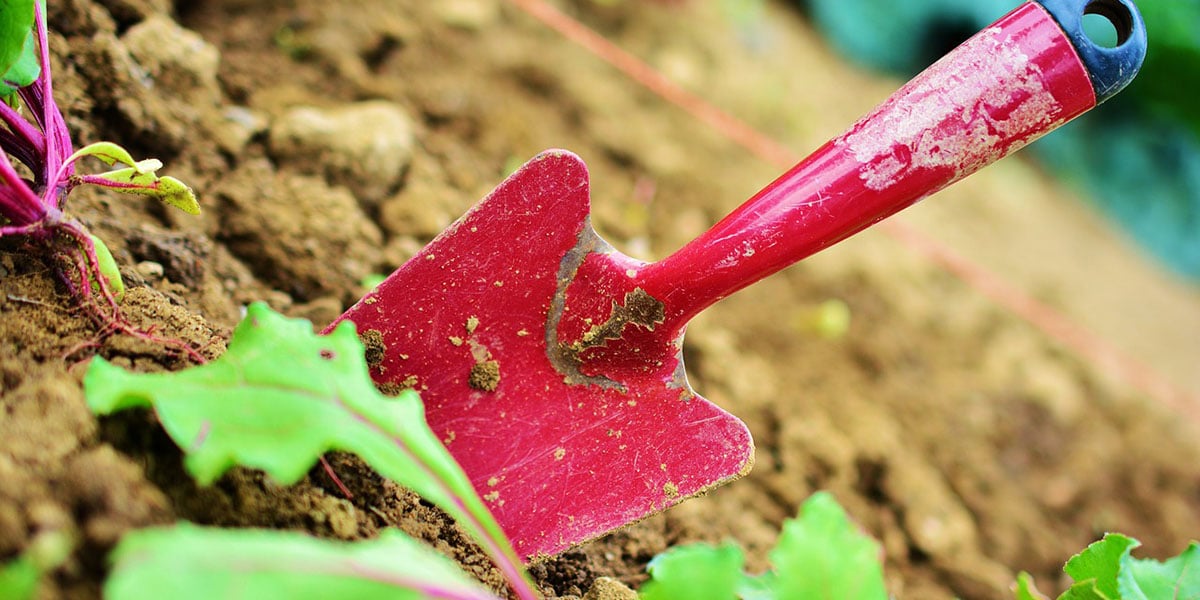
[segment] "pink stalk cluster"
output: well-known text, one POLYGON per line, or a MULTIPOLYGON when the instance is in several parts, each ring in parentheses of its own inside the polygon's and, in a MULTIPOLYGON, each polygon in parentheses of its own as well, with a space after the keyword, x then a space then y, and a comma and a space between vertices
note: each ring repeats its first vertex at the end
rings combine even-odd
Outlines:
POLYGON ((74 160, 68 160, 72 153, 72 143, 62 115, 53 98, 45 18, 38 3, 34 3, 38 59, 41 69, 39 76, 33 83, 18 90, 18 95, 35 122, 29 122, 18 109, 0 101, 0 118, 6 127, 0 130, 0 213, 6 222, 0 229, 0 236, 22 235, 39 242, 49 242, 59 236, 67 238, 68 244, 82 251, 82 256, 78 253, 56 251, 60 257, 70 258, 79 278, 63 277, 64 281, 73 292, 89 300, 91 289, 87 282, 94 282, 116 315, 116 301, 104 277, 99 276, 99 262, 93 241, 82 224, 65 216, 61 204, 78 181, 74 176, 74 160), (32 179, 23 178, 10 159, 10 155, 32 171, 32 179))
POLYGON ((146 187, 126 184, 99 176, 76 176, 74 165, 79 156, 74 154, 70 135, 61 112, 53 98, 46 22, 39 3, 34 2, 34 23, 40 73, 35 82, 16 91, 33 121, 27 120, 19 109, 0 100, 0 119, 5 127, 0 130, 0 236, 18 235, 45 246, 64 266, 61 279, 73 297, 80 299, 100 331, 100 339, 117 332, 182 349, 193 361, 204 362, 204 357, 183 342, 158 338, 151 333, 136 329, 123 316, 112 286, 102 270, 96 242, 83 224, 64 214, 63 203, 72 189, 85 182, 117 189, 146 187), (15 158, 32 173, 32 178, 23 177, 9 157, 15 158))
POLYGON ((66 160, 72 153, 71 141, 61 113, 53 100, 46 29, 44 17, 35 2, 35 23, 41 73, 31 85, 19 89, 18 93, 25 106, 33 115, 36 125, 27 121, 17 109, 5 103, 0 103, 0 118, 8 129, 0 130, 0 147, 4 152, 0 157, 0 213, 9 223, 0 228, 0 235, 23 234, 38 238, 48 237, 56 227, 65 221, 60 205, 72 186, 73 163, 66 160), (9 159, 10 154, 33 172, 33 181, 21 177, 9 159))

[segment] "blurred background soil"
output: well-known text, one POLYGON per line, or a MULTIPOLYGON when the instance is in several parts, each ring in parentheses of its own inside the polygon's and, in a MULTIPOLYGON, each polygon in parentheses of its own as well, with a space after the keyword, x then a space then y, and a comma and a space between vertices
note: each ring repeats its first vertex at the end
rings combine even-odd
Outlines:
MULTIPOLYGON (((742 480, 533 568, 548 597, 581 596, 599 575, 640 584, 647 560, 673 544, 731 539, 747 548, 750 570, 763 571, 779 526, 813 490, 828 489, 883 546, 889 590, 898 598, 1002 598, 1019 570, 1033 572, 1044 592, 1062 589, 1061 563, 1108 530, 1141 538, 1146 556, 1165 557, 1200 535, 1200 447, 1195 397, 1200 391, 1200 292, 1157 267, 1036 164, 1018 156, 1000 163, 898 217, 911 230, 942 243, 1059 311, 1162 377, 1171 403, 1065 347, 891 234, 874 229, 789 269, 711 308, 690 326, 684 350, 693 387, 747 422, 757 441, 755 471, 742 480), (811 325, 830 300, 845 304, 851 317, 845 332, 825 336, 811 325)), ((523 161, 548 147, 568 148, 582 156, 591 169, 594 224, 613 245, 633 256, 659 259, 693 238, 780 172, 503 0, 262 1, 66 0, 49 5, 56 94, 77 145, 106 138, 158 159, 197 190, 205 213, 198 219, 169 213, 145 200, 80 190, 69 208, 111 247, 131 288, 124 308, 132 320, 219 355, 246 302, 259 299, 321 328, 364 292, 363 279, 401 264, 523 161)), ((100 334, 70 303, 44 260, 14 239, 3 239, 0 256, 0 559, 10 559, 46 532, 65 531, 79 542, 70 560, 43 585, 41 598, 98 598, 107 552, 128 529, 182 518, 210 524, 291 528, 353 540, 397 524, 460 560, 493 587, 503 587, 494 570, 444 517, 349 457, 333 455, 332 464, 356 496, 346 501, 319 468, 299 485, 285 488, 240 468, 201 490, 182 472, 180 454, 147 413, 94 420, 83 403, 79 380, 90 355, 144 371, 182 368, 186 361, 163 347, 100 334)), ((794 7, 772 4, 741 18, 713 3, 574 2, 557 5, 688 88, 803 154, 837 134, 901 83, 845 64, 794 7)))

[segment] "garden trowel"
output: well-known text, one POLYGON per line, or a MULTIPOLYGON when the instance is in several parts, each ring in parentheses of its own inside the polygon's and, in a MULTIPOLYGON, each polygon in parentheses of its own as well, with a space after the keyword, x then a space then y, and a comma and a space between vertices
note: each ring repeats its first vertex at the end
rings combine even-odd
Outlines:
POLYGON ((1027 144, 1112 96, 1132 79, 1144 56, 1146 37, 1141 18, 1130 0, 1044 0, 1023 4, 931 66, 845 132, 816 151, 694 241, 657 263, 621 255, 596 234, 589 222, 589 178, 584 162, 568 151, 550 150, 531 160, 342 316, 354 322, 367 345, 372 375, 381 386, 419 390, 430 425, 463 468, 523 558, 552 555, 748 473, 753 461, 753 441, 743 422, 698 395, 688 384, 681 352, 685 325, 698 312, 744 287, 849 236, 1027 144), (1100 14, 1116 29, 1113 47, 1094 43, 1082 29, 1083 14, 1100 14))

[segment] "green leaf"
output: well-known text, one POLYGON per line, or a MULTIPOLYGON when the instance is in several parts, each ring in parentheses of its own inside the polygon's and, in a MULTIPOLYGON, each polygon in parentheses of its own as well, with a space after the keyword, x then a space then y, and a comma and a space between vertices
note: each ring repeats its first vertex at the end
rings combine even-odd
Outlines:
POLYGON ((756 577, 744 576, 738 587, 738 597, 742 600, 776 600, 775 587, 776 574, 772 572, 767 572, 756 577))
POLYGON ((0 76, 0 96, 16 101, 15 93, 18 89, 28 86, 37 80, 41 73, 41 66, 37 53, 36 38, 32 31, 26 36, 23 50, 15 63, 0 76))
POLYGON ((83 378, 87 401, 92 410, 103 415, 132 406, 153 406, 165 430, 186 453, 185 466, 202 485, 210 483, 235 464, 261 469, 284 485, 300 479, 326 450, 345 450, 359 455, 381 475, 406 486, 447 511, 458 523, 478 538, 516 587, 523 581, 514 551, 467 477, 425 422, 421 399, 410 390, 393 399, 378 392, 369 376, 363 348, 350 321, 341 322, 328 336, 316 336, 309 321, 284 318, 260 302, 249 306, 245 319, 236 327, 226 353, 214 362, 175 373, 131 374, 96 357, 83 378))
POLYGON ((644 600, 730 600, 735 598, 735 591, 743 577, 742 571, 744 560, 743 552, 735 545, 727 543, 717 547, 701 544, 675 547, 655 557, 647 566, 652 579, 643 585, 638 596, 644 600))
POLYGON ((1128 554, 1122 556, 1117 580, 1120 597, 1124 600, 1156 600, 1161 599, 1194 600, 1200 597, 1200 544, 1193 542, 1178 556, 1162 562, 1152 559, 1136 559, 1128 554))
POLYGON ((449 561, 396 530, 384 530, 377 540, 351 543, 317 539, 299 532, 204 528, 182 523, 171 527, 144 529, 127 534, 110 556, 115 566, 103 589, 107 600, 136 600, 277 599, 314 600, 332 598, 351 600, 443 598, 468 599, 496 599, 449 561))
POLYGON ((33 598, 36 591, 41 572, 27 555, 21 555, 14 561, 0 568, 0 600, 27 600, 33 598))
POLYGON ((1064 571, 1077 583, 1062 597, 1072 599, 1079 598, 1104 598, 1114 600, 1120 599, 1117 582, 1117 577, 1122 558, 1129 555, 1132 550, 1140 545, 1138 541, 1120 534, 1109 533, 1101 540, 1093 543, 1084 550, 1070 559, 1064 567, 1064 571), (1079 587, 1090 582, 1094 587, 1096 596, 1070 596, 1073 590, 1078 594, 1084 594, 1087 586, 1079 587))
MULTIPOLYGON (((139 167, 139 164, 126 149, 112 142, 100 141, 86 146, 77 150, 63 162, 74 162, 85 156, 95 157, 110 166, 122 164, 132 167, 139 167)), ((162 166, 161 162, 151 158, 150 161, 143 161, 144 165, 138 169, 138 173, 153 172, 162 166)))
POLYGON ((1022 571, 1018 575, 1015 591, 1016 600, 1048 600, 1045 596, 1039 592, 1033 582, 1033 578, 1029 573, 1022 571))
POLYGON ((1195 135, 1200 135, 1200 106, 1188 94, 1180 94, 1179 90, 1196 89, 1200 84, 1200 38, 1197 34, 1196 24, 1200 22, 1200 0, 1139 0, 1137 4, 1150 37, 1145 64, 1129 91, 1155 111, 1169 115, 1188 126, 1195 135))
POLYGON ((110 166, 118 164, 128 165, 127 167, 110 171, 105 173, 82 176, 82 182, 103 186, 127 193, 154 197, 189 214, 196 215, 200 214, 201 210, 193 190, 178 179, 168 176, 159 177, 156 173, 164 165, 158 160, 153 158, 140 161, 136 161, 129 152, 122 147, 112 142, 97 142, 81 148, 71 155, 65 162, 70 163, 86 156, 95 157, 110 166))
POLYGON ((372 290, 384 281, 387 277, 387 275, 376 273, 372 273, 365 276, 360 280, 359 285, 366 290, 372 290))
POLYGON ((13 73, 14 69, 25 55, 34 55, 35 45, 30 42, 33 38, 34 10, 33 0, 0 0, 0 72, 4 85, 0 86, 0 95, 7 96, 13 93, 15 89, 29 84, 36 78, 21 82, 21 73, 13 73))
POLYGON ((151 170, 147 172, 148 165, 158 164, 157 168, 161 167, 161 163, 153 159, 140 162, 137 166, 119 169, 100 174, 83 176, 83 182, 99 185, 127 193, 152 197, 192 215, 199 215, 201 210, 193 190, 178 179, 168 176, 159 177, 151 170))
MULTIPOLYGON (((99 273, 104 276, 115 299, 119 302, 123 300, 125 288, 118 266, 111 252, 103 241, 94 235, 89 234, 97 259, 97 265, 99 273)), ((91 287, 98 293, 99 287, 94 281, 91 287)))
POLYGON ((1090 579, 1073 584, 1066 592, 1060 596, 1058 600, 1120 600, 1117 598, 1109 597, 1098 590, 1095 579, 1090 579))
POLYGON ((777 547, 769 554, 777 577, 775 589, 778 598, 797 598, 824 597, 851 600, 887 600, 880 560, 881 549, 874 540, 859 531, 833 497, 828 492, 818 492, 809 498, 803 505, 798 519, 785 522, 777 547))
POLYGON ((777 545, 769 555, 775 569, 758 577, 751 577, 741 574, 743 555, 737 547, 728 544, 717 547, 694 545, 675 548, 655 558, 648 566, 652 579, 644 585, 638 596, 644 600, 727 600, 733 598, 748 600, 789 600, 795 598, 835 598, 847 600, 886 600, 879 546, 868 536, 859 532, 833 497, 825 492, 817 492, 805 502, 797 519, 786 521, 777 545))

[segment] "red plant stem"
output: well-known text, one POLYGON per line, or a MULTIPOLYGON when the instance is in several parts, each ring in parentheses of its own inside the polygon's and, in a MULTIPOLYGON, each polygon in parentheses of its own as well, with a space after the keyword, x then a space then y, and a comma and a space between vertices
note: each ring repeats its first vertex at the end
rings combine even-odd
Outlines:
MULTIPOLYGON (((96 275, 93 279, 94 283, 98 286, 101 296, 106 300, 113 319, 121 314, 119 306, 113 294, 106 277, 101 276, 99 268, 99 259, 95 251, 95 247, 90 237, 76 221, 67 221, 58 226, 57 230, 70 238, 82 250, 88 270, 96 275)), ((89 278, 85 276, 82 282, 85 298, 90 292, 90 287, 87 283, 89 278)))
MULTIPOLYGON (((35 126, 30 123, 16 110, 4 102, 0 102, 0 118, 8 128, 14 139, 9 142, 13 146, 24 146, 27 154, 32 153, 31 157, 22 157, 37 160, 45 153, 44 144, 44 136, 35 126)), ((33 171, 40 171, 40 165, 26 163, 33 171)), ((7 149, 12 152, 12 148, 7 149)))
POLYGON ((30 168, 36 171, 35 166, 40 165, 40 157, 37 152, 32 146, 7 129, 0 129, 0 149, 12 156, 25 165, 30 165, 30 168))
POLYGON ((82 251, 75 253, 66 253, 78 274, 79 284, 65 274, 62 278, 71 296, 77 296, 82 300, 81 305, 88 308, 87 313, 98 333, 98 340, 114 334, 126 334, 150 343, 175 349, 197 365, 208 362, 206 357, 190 345, 180 340, 158 336, 153 333, 154 326, 147 330, 140 330, 126 320, 109 286, 107 279, 99 273, 98 260, 91 239, 80 224, 74 221, 65 221, 54 226, 53 230, 67 237, 82 251), (101 300, 95 298, 91 287, 93 283, 97 286, 101 300))
POLYGON ((6 155, 0 152, 0 201, 0 214, 14 226, 19 227, 30 225, 44 220, 50 214, 49 210, 32 191, 16 171, 6 155))
POLYGON ((321 456, 319 460, 324 470, 346 499, 352 499, 355 497, 336 473, 332 466, 324 456, 321 456))
POLYGON ((48 35, 45 17, 42 13, 40 4, 35 2, 35 19, 42 72, 39 78, 28 89, 41 96, 41 103, 33 106, 35 110, 40 108, 41 114, 39 119, 45 138, 45 159, 44 172, 46 177, 55 176, 55 180, 45 182, 44 200, 52 207, 58 208, 61 197, 59 187, 65 184, 65 179, 73 174, 73 168, 63 164, 64 159, 72 153, 72 146, 70 136, 61 113, 53 99, 53 87, 50 66, 48 35))
POLYGON ((0 226, 0 236, 13 235, 19 235, 32 236, 41 230, 42 224, 36 222, 31 224, 19 226, 0 226))
MULTIPOLYGON (((1120 352, 1098 336, 1075 324, 1064 315, 938 242, 897 219, 890 219, 880 224, 881 230, 906 247, 957 277, 997 304, 1037 327, 1053 340, 1070 349, 1100 370, 1111 373, 1171 409, 1200 423, 1200 399, 1177 388, 1147 366, 1120 352)), ((674 104, 765 161, 783 169, 789 168, 803 157, 738 119, 677 85, 647 64, 597 33, 542 0, 507 0, 513 5, 624 73, 634 81, 670 103, 674 104)))
POLYGON ((47 145, 46 154, 52 154, 51 128, 54 120, 49 116, 54 112, 52 89, 52 76, 48 69, 50 65, 48 43, 48 31, 45 25, 45 19, 40 6, 35 2, 35 29, 38 42, 38 56, 41 72, 33 84, 22 90, 29 94, 26 99, 35 119, 47 138, 47 145))
POLYGON ((149 185, 125 182, 120 182, 96 175, 83 175, 76 178, 80 183, 98 185, 104 187, 121 191, 134 191, 151 189, 155 189, 156 185, 149 185))

